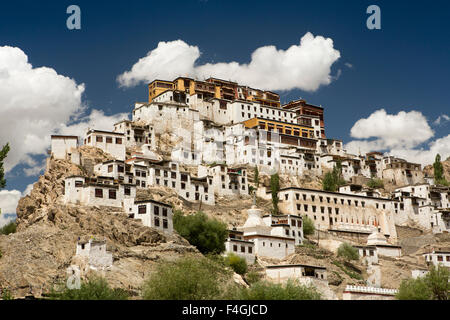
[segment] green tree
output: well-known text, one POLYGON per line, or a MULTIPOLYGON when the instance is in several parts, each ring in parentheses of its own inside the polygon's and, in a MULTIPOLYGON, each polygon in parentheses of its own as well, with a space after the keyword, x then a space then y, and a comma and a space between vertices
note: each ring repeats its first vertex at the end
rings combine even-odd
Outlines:
POLYGON ((440 185, 438 184, 448 186, 449 184, 449 182, 445 179, 444 170, 441 160, 441 158, 440 154, 437 154, 435 158, 435 161, 433 165, 434 175, 435 184, 440 185))
POLYGON ((174 229, 192 245, 196 246, 199 251, 204 254, 212 253, 219 254, 225 250, 225 243, 228 233, 226 225, 218 220, 217 219, 209 218, 202 212, 198 212, 193 215, 189 215, 185 216, 181 211, 175 211, 173 218, 174 229))
POLYGON ((273 210, 273 214, 277 215, 279 213, 278 206, 279 200, 278 193, 280 189, 279 178, 279 177, 278 173, 274 173, 276 174, 271 175, 270 185, 272 198, 273 210))
POLYGON ((53 288, 49 295, 50 300, 127 300, 129 296, 125 290, 121 289, 112 289, 104 278, 98 277, 92 277, 86 282, 81 283, 80 289, 69 289, 65 285, 63 289, 57 289, 53 288))
POLYGON ((225 259, 225 263, 229 266, 238 274, 243 275, 247 272, 248 268, 247 264, 245 259, 233 253, 229 253, 226 257, 225 259))
POLYGON ((4 188, 6 185, 6 181, 4 175, 4 170, 3 163, 10 149, 9 143, 5 144, 0 152, 0 189, 4 188))
POLYGON ((339 247, 337 253, 338 256, 341 257, 345 258, 347 260, 357 260, 359 259, 359 255, 358 250, 348 243, 342 243, 339 247))
POLYGON ((286 284, 276 284, 265 281, 260 281, 255 283, 248 288, 242 288, 236 291, 234 298, 240 300, 321 300, 321 295, 314 287, 310 287, 299 284, 298 281, 288 280, 286 284))
POLYGON ((258 166, 255 166, 254 173, 254 183, 255 181, 256 188, 259 188, 259 173, 258 166))
POLYGON ((343 185, 346 183, 342 176, 342 167, 341 162, 342 161, 338 160, 332 171, 326 173, 322 181, 322 186, 323 190, 328 191, 330 191, 334 192, 338 190, 339 186, 343 185))
POLYGON ((307 216, 305 214, 303 217, 302 215, 303 225, 303 234, 306 235, 310 235, 314 234, 315 230, 314 222, 307 216))
POLYGON ((230 279, 231 275, 223 267, 220 263, 215 262, 214 260, 201 257, 185 257, 179 259, 174 262, 164 262, 158 265, 156 269, 144 283, 142 290, 142 298, 148 300, 210 300, 223 298, 226 290, 223 283, 230 279))
POLYGON ((450 293, 450 272, 446 267, 442 266, 434 267, 433 265, 426 276, 413 279, 403 280, 399 288, 396 298, 400 300, 448 300, 450 293))

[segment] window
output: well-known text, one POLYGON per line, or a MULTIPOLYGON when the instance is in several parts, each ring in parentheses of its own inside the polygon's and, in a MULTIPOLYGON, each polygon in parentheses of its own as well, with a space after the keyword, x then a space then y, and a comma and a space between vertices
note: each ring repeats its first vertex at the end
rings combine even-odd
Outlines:
POLYGON ((103 142, 103 137, 101 136, 96 136, 96 142, 103 142))
POLYGON ((112 143, 112 137, 108 137, 107 135, 106 139, 106 143, 112 143))
POLYGON ((113 172, 113 165, 108 165, 108 173, 113 172))
POLYGON ((116 190, 112 189, 109 189, 109 199, 116 199, 116 190))
POLYGON ((120 165, 118 167, 118 171, 119 173, 123 173, 124 171, 124 166, 120 165))
POLYGON ((82 181, 75 181, 75 187, 82 187, 83 183, 82 181))
POLYGON ((124 195, 130 195, 131 193, 131 188, 129 187, 125 187, 124 190, 124 195))
POLYGON ((166 229, 168 228, 168 223, 167 219, 163 219, 163 228, 166 229))
POLYGON ((155 227, 159 227, 160 225, 160 221, 158 217, 155 217, 154 220, 155 227))
POLYGON ((437 257, 437 261, 443 261, 443 256, 442 255, 438 255, 437 257))
POLYGON ((233 245, 233 251, 237 252, 237 245, 233 245))
POLYGON ((146 205, 139 205, 138 208, 138 214, 145 214, 146 212, 146 205))
POLYGON ((159 207, 158 206, 154 206, 154 213, 155 215, 159 215, 159 207))
POLYGON ((241 252, 244 253, 245 253, 245 246, 241 246, 241 252))
POLYGON ((166 217, 167 217, 167 208, 163 208, 162 213, 163 216, 166 217))
POLYGON ((248 253, 250 253, 251 255, 252 251, 252 247, 248 247, 248 253))
POLYGON ((95 197, 99 198, 103 198, 103 190, 101 189, 96 188, 95 191, 95 197))

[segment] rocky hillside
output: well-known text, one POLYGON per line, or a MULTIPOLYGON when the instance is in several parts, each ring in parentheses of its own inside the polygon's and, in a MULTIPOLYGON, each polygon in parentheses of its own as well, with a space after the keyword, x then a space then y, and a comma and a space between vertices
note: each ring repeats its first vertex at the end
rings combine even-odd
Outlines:
MULTIPOLYGON (((46 292, 56 283, 66 279, 66 269, 72 264, 76 249, 76 243, 79 237, 106 240, 108 249, 113 255, 114 262, 111 270, 103 272, 112 287, 119 287, 129 290, 131 294, 137 295, 144 280, 159 261, 175 259, 185 255, 200 255, 196 248, 190 245, 187 241, 176 234, 168 236, 152 228, 143 226, 141 222, 128 218, 121 209, 106 207, 87 207, 60 204, 63 187, 63 178, 69 175, 82 173, 86 168, 77 166, 61 160, 49 160, 45 173, 34 186, 30 194, 19 201, 17 212, 18 231, 14 234, 0 236, 0 250, 2 254, 0 261, 0 287, 9 289, 16 298, 31 294, 37 297, 46 292)), ((94 150, 85 150, 83 161, 89 160, 93 162, 104 161, 103 156, 94 150)))

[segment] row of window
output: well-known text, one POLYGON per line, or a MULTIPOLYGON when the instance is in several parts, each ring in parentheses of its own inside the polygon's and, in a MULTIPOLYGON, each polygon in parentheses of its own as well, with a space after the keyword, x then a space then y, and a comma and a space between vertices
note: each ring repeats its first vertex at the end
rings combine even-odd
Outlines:
MULTIPOLYGON (((319 196, 314 195, 310 195, 310 197, 309 198, 307 194, 302 194, 296 193, 295 196, 296 200, 298 201, 302 199, 304 201, 311 200, 309 201, 315 202, 317 198, 321 204, 322 203, 326 200, 326 203, 331 203, 338 204, 340 203, 342 205, 346 204, 350 206, 353 204, 354 206, 358 207, 359 205, 364 208, 366 203, 365 201, 347 199, 339 198, 333 197, 335 198, 319 196)), ((287 202, 289 199, 289 193, 284 194, 284 198, 287 202)), ((380 204, 376 202, 376 208, 378 209, 380 208, 380 204)), ((381 206, 384 209, 386 209, 386 204, 383 203, 381 206)))
MULTIPOLYGON (((245 251, 246 246, 241 245, 240 247, 240 251, 241 253, 245 253, 246 249, 245 251)), ((250 246, 248 246, 247 249, 247 253, 252 254, 253 248, 250 246)), ((234 252, 238 252, 238 247, 237 245, 233 245, 233 250, 234 252)))
MULTIPOLYGON (((162 216, 167 217, 168 211, 168 209, 163 207, 161 211, 159 206, 154 206, 153 209, 153 214, 155 215, 159 215, 159 214, 162 210, 162 216)), ((138 214, 146 214, 147 212, 147 205, 143 204, 145 205, 139 205, 138 208, 138 214)))
MULTIPOLYGON (((95 141, 101 143, 103 142, 103 136, 99 135, 96 135, 95 137, 95 141)), ((105 138, 105 142, 107 143, 111 143, 112 145, 114 137, 106 136, 105 138)), ((122 138, 115 138, 115 144, 122 144, 122 138)), ((91 136, 88 136, 87 141, 87 143, 90 143, 91 141, 91 136)), ((86 141, 85 139, 85 143, 86 145, 86 141)))

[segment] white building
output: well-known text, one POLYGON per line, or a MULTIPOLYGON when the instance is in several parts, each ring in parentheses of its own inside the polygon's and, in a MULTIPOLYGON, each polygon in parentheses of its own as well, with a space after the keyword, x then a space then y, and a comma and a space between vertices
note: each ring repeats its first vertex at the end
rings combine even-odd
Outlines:
POLYGON ((78 241, 76 251, 76 256, 85 258, 88 262, 90 269, 97 270, 103 270, 111 267, 113 263, 113 259, 112 254, 107 252, 106 241, 102 241, 91 239, 88 241, 78 241))
POLYGON ((77 152, 78 146, 78 136, 51 135, 51 154, 54 159, 69 160, 73 163, 80 164, 80 156, 78 150, 77 152))
POLYGON ((249 195, 248 186, 247 169, 244 167, 229 167, 225 165, 221 164, 218 164, 210 166, 198 166, 198 176, 208 176, 212 178, 212 185, 214 192, 220 196, 232 196, 249 195))
POLYGON ((172 206, 159 201, 151 200, 143 200, 141 201, 136 201, 128 203, 125 209, 129 217, 141 220, 144 226, 146 226, 158 229, 169 234, 173 233, 173 217, 172 206))
POLYGON ((377 255, 393 257, 396 258, 401 257, 402 253, 401 248, 401 246, 399 246, 393 245, 388 243, 386 238, 380 231, 370 234, 367 241, 367 246, 371 246, 376 248, 377 255))
POLYGON ((82 176, 70 176, 65 179, 64 194, 63 201, 65 204, 69 203, 90 206, 100 206, 123 207, 125 199, 134 199, 136 195, 136 186, 132 184, 116 183, 112 177, 102 177, 90 178, 82 176))
POLYGON ((265 267, 266 274, 266 278, 276 283, 283 283, 290 279, 300 279, 306 277, 310 277, 315 278, 321 280, 327 281, 327 271, 325 267, 307 265, 299 264, 294 264, 290 265, 271 265, 265 267))
POLYGON ((446 249, 432 249, 432 251, 423 255, 428 266, 429 265, 431 264, 435 266, 441 265, 450 268, 450 250, 446 249))
POLYGON ((395 300, 395 296, 399 290, 393 289, 379 288, 375 287, 371 287, 357 286, 347 285, 343 293, 343 300, 395 300))
POLYGON ((279 196, 280 201, 278 205, 281 212, 299 215, 306 215, 313 221, 317 229, 354 234, 360 234, 367 236, 375 231, 380 227, 384 235, 388 237, 391 242, 395 243, 397 238, 394 217, 392 207, 392 201, 389 199, 342 193, 294 187, 280 189, 279 196))
POLYGON ((255 249, 255 245, 253 241, 244 240, 243 231, 238 231, 235 229, 233 230, 229 230, 229 234, 227 239, 225 243, 225 253, 233 253, 245 259, 248 264, 254 264, 256 257, 255 249))
POLYGON ((123 133, 124 135, 125 147, 144 147, 148 150, 155 150, 156 146, 156 138, 154 132, 153 126, 146 124, 141 125, 137 123, 127 120, 123 120, 114 124, 114 132, 123 133))
POLYGON ((105 152, 108 153, 116 159, 124 161, 125 159, 125 152, 124 134, 115 132, 104 131, 91 129, 87 132, 84 140, 84 144, 90 146, 99 148, 105 152))
POLYGON ((358 251, 358 252, 360 259, 368 265, 373 264, 378 264, 378 254, 377 247, 375 246, 354 246, 358 251))
MULTIPOLYGON (((242 240, 253 242, 254 246, 252 246, 251 253, 252 255, 254 253, 256 257, 263 257, 279 259, 283 259, 295 251, 295 237, 290 235, 288 236, 280 234, 280 229, 266 224, 261 216, 262 210, 256 208, 256 206, 252 206, 252 208, 247 210, 248 217, 245 223, 242 227, 237 228, 237 230, 242 232, 242 240)), ((227 250, 231 249, 235 243, 233 243, 233 238, 229 237, 226 244, 227 250)), ((284 225, 279 227, 284 228, 284 225)))

